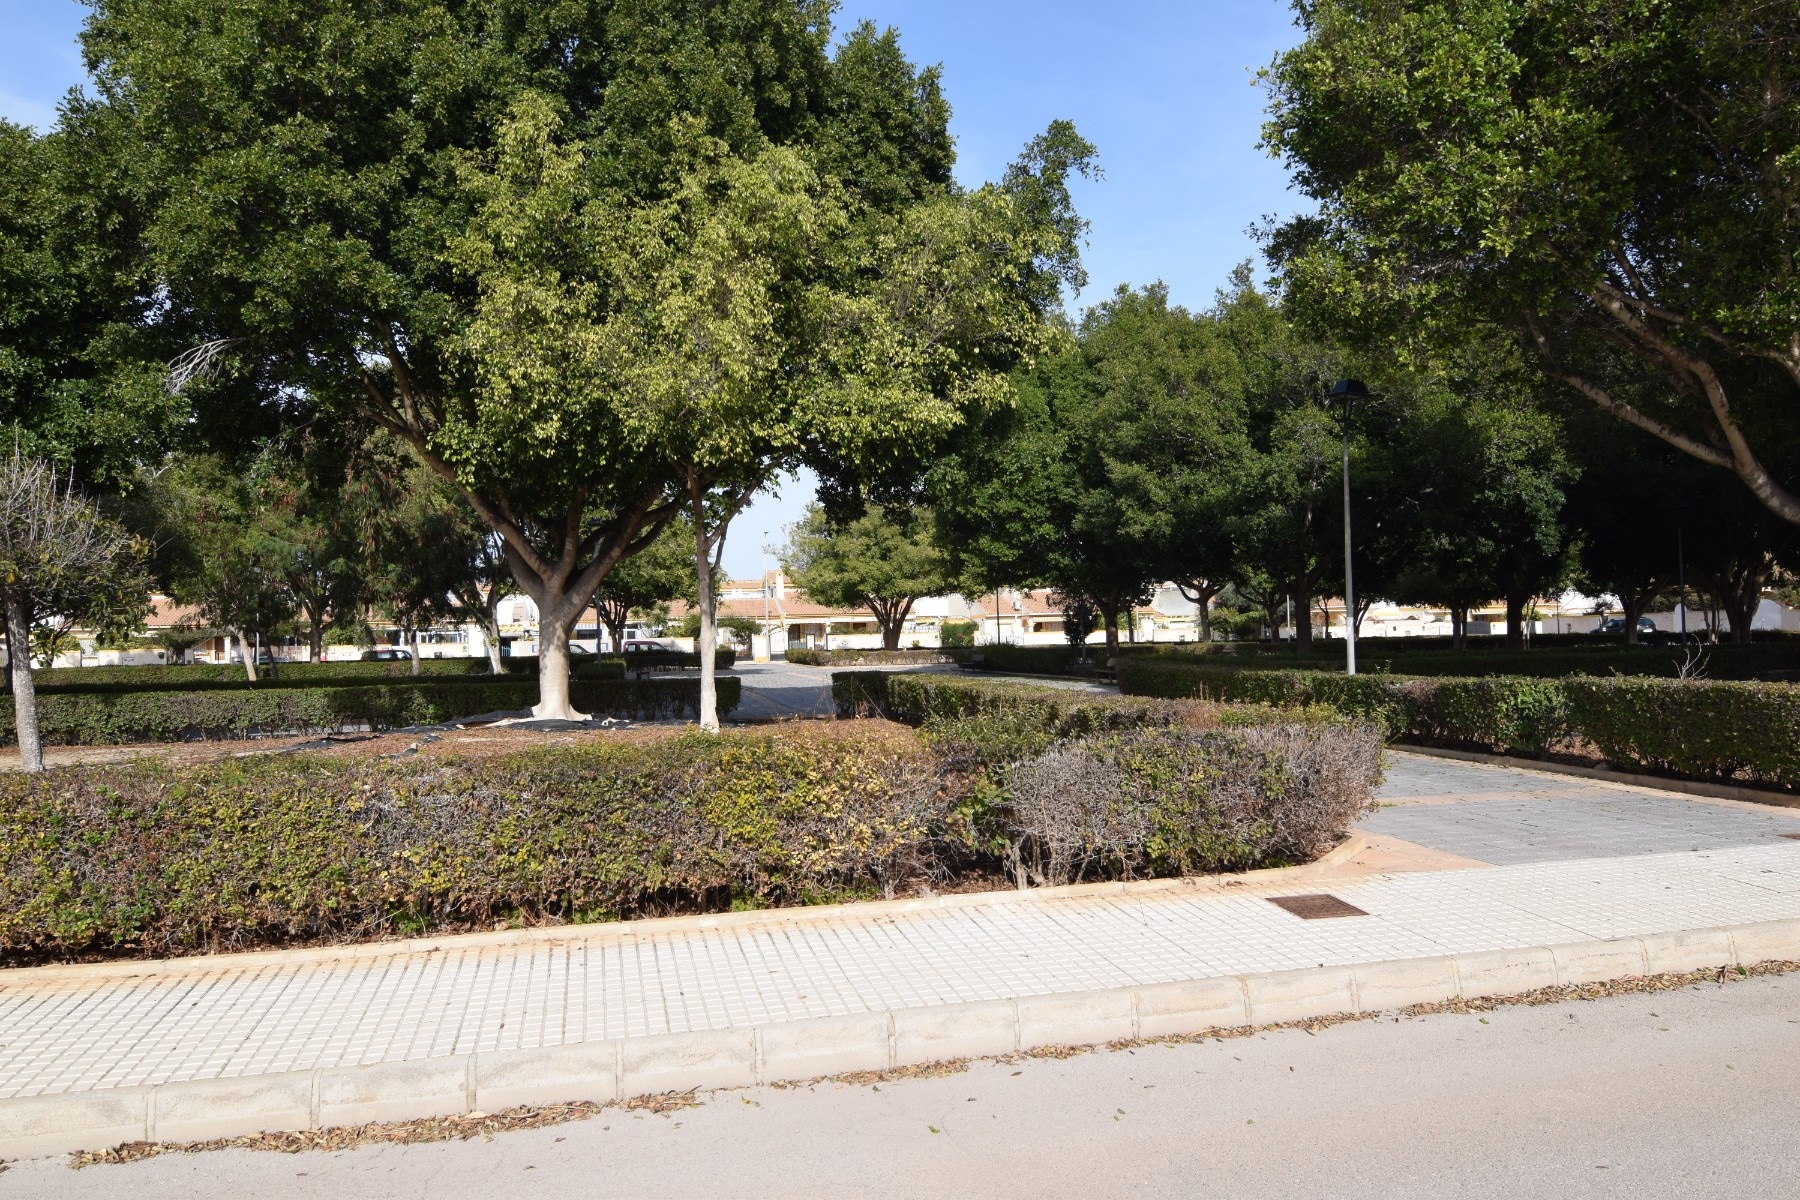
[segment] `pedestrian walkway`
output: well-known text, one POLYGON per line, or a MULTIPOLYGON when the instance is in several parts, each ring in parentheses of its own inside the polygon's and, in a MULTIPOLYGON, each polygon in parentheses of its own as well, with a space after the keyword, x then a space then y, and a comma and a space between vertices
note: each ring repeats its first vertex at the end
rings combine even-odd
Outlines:
POLYGON ((1649 789, 1534 771, 1468 763, 1390 751, 1388 776, 1379 794, 1385 807, 1360 822, 1359 829, 1487 863, 1509 864, 1753 846, 1800 835, 1800 811, 1745 803, 1722 802, 1649 789))
POLYGON ((1486 767, 1475 775, 1396 755, 1385 794, 1414 802, 1377 813, 1369 822, 1390 837, 1396 823, 1415 818, 1411 833, 1505 857, 1497 830, 1514 821, 1514 843, 1540 848, 1539 859, 1471 869, 1262 881, 1235 888, 1177 883, 1040 895, 1017 893, 439 939, 428 948, 381 949, 0 972, 0 1144, 4 1143, 8 1101, 165 1087, 193 1081, 296 1077, 294 1073, 434 1061, 851 1017, 1294 971, 1574 944, 1800 919, 1800 842, 1772 835, 1774 824, 1735 808, 1486 767), (1309 921, 1269 901, 1271 893, 1328 891, 1357 915, 1309 921), (1657 849, 1624 830, 1631 804, 1676 842, 1708 838, 1706 846, 1657 849), (1564 803, 1585 831, 1546 828, 1544 815, 1521 804, 1564 803), (1575 844, 1602 846, 1602 854, 1572 859, 1563 852, 1575 844), (1488 817, 1458 824, 1456 811, 1483 805, 1488 817), (1446 787, 1484 799, 1445 803, 1446 787))

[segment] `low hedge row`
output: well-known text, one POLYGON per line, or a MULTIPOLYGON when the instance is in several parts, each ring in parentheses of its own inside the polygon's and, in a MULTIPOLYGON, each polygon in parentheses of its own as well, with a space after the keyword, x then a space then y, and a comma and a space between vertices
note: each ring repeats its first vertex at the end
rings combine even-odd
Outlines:
POLYGON ((936 665, 965 661, 972 652, 966 648, 886 650, 825 650, 802 648, 789 648, 784 655, 786 662, 801 665, 854 667, 860 665, 936 665))
POLYGON ((1554 680, 1530 677, 1425 678, 1286 670, 1233 670, 1214 666, 1136 659, 1119 664, 1120 689, 1130 695, 1278 705, 1322 705, 1382 722, 1391 737, 1420 744, 1532 755, 1589 745, 1606 760, 1622 768, 1793 789, 1800 788, 1800 688, 1781 683, 1574 676, 1554 680))
POLYGON ((839 671, 832 675, 833 696, 840 717, 879 715, 908 725, 923 726, 933 722, 953 722, 1001 716, 1041 729, 1051 738, 1077 737, 1099 732, 1154 726, 1181 726, 1193 710, 1166 703, 1006 681, 933 674, 839 671))
MULTIPOLYGON (((1487 647, 1458 651, 1445 648, 1424 649, 1396 644, 1412 639, 1388 639, 1385 645, 1358 642, 1359 668, 1368 673, 1389 673, 1423 677, 1506 675, 1557 678, 1574 675, 1676 678, 1689 653, 1679 646, 1627 646, 1603 643, 1541 646, 1524 651, 1487 647)), ((1301 656, 1290 649, 1271 650, 1244 643, 1189 649, 1161 648, 1157 655, 1179 662, 1201 661, 1240 669, 1331 670, 1342 666, 1344 650, 1342 641, 1315 643, 1314 652, 1301 656)), ((1800 643, 1768 642, 1749 645, 1695 646, 1694 655, 1703 657, 1705 674, 1710 678, 1735 680, 1786 679, 1800 672, 1800 643)))
POLYGON ((612 740, 489 758, 416 758, 373 762, 312 756, 239 760, 182 769, 157 762, 0 777, 0 964, 110 955, 162 955, 517 922, 587 922, 631 915, 873 896, 911 871, 949 809, 930 752, 912 736, 689 735, 642 741, 612 740))
MULTIPOLYGON (((163 666, 59 668, 34 672, 39 691, 47 693, 153 690, 203 690, 213 688, 248 688, 243 664, 188 664, 163 666)), ((412 679, 409 660, 374 662, 278 663, 272 672, 267 663, 259 669, 258 687, 325 687, 365 685, 379 681, 412 679)), ((435 679, 490 676, 486 658, 421 659, 421 676, 435 679)))
POLYGON ((973 769, 943 737, 860 721, 749 732, 617 738, 491 758, 427 757, 370 761, 305 755, 178 766, 145 761, 0 777, 0 965, 98 957, 153 956, 518 923, 572 922, 891 895, 907 884, 938 886, 947 878, 1010 871, 1022 885, 1246 867, 1305 859, 1334 843, 1367 805, 1379 758, 1379 736, 1341 723, 1205 731, 1163 724, 1055 740, 973 769))
MULTIPOLYGON (((235 739, 280 733, 328 732, 353 728, 385 729, 438 723, 490 712, 528 709, 537 703, 538 687, 532 679, 490 678, 483 680, 431 680, 348 687, 179 692, 149 691, 54 694, 39 696, 39 724, 46 745, 64 745, 235 739)), ((639 721, 688 719, 697 714, 700 682, 690 679, 636 681, 574 681, 570 695, 577 708, 593 715, 639 721)), ((741 681, 733 677, 718 680, 718 704, 722 715, 736 709, 741 697, 741 681)), ((11 703, 0 703, 0 745, 16 743, 15 713, 11 703)))

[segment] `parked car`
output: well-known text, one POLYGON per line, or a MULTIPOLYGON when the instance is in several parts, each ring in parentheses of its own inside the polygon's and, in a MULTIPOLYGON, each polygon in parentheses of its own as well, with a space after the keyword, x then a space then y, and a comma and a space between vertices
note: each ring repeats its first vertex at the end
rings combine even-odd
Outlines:
POLYGON ((623 643, 622 650, 625 654, 648 652, 671 652, 678 649, 673 642, 650 639, 628 639, 623 643))
MULTIPOLYGON (((1608 618, 1593 632, 1597 635, 1623 636, 1627 631, 1625 618, 1608 618)), ((1647 617, 1639 617, 1637 621, 1637 631, 1641 639, 1647 636, 1654 638, 1659 632, 1653 621, 1647 617)))
POLYGON ((360 656, 361 661, 370 662, 383 662, 409 660, 411 656, 409 651, 403 648, 387 647, 364 650, 360 656))

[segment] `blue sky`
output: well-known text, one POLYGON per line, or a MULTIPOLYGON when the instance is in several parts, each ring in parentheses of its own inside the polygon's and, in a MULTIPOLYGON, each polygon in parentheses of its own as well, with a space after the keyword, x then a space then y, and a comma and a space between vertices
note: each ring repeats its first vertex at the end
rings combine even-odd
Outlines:
MULTIPOLYGON (((1119 285, 1165 281, 1177 303, 1204 308, 1235 263, 1256 254, 1248 228, 1266 215, 1285 215, 1297 206, 1281 167, 1256 147, 1264 97, 1253 85, 1254 71, 1299 38, 1285 0, 1114 0, 1113 4, 1059 0, 844 0, 839 26, 866 19, 899 28, 906 51, 918 63, 942 63, 959 155, 958 175, 968 185, 996 178, 1027 140, 1056 118, 1070 118, 1099 149, 1105 180, 1079 186, 1076 201, 1093 226, 1085 259, 1092 283, 1076 304, 1091 304, 1119 285)), ((0 0, 0 116, 41 126, 53 120, 57 100, 83 76, 74 38, 86 9, 70 0, 0 0)), ((756 502, 740 517, 727 544, 726 567, 735 575, 755 575, 765 531, 776 542, 811 496, 803 480, 756 502)))

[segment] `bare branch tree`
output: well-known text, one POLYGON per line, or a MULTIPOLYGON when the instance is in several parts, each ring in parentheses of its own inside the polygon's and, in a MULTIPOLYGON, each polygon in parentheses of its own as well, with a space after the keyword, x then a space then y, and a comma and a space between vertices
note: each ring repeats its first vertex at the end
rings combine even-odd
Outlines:
POLYGON ((30 647, 32 631, 40 621, 77 619, 104 624, 130 624, 133 611, 140 617, 147 590, 142 546, 120 526, 107 518, 48 463, 28 457, 16 446, 11 457, 0 464, 0 600, 4 601, 7 650, 14 696, 16 731, 25 771, 44 770, 30 647))

